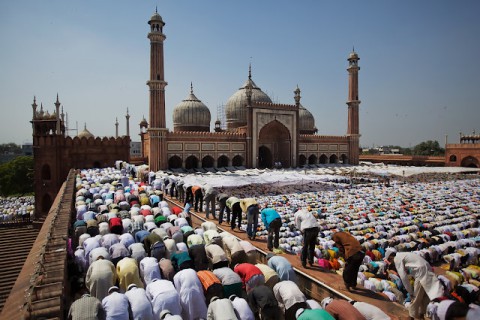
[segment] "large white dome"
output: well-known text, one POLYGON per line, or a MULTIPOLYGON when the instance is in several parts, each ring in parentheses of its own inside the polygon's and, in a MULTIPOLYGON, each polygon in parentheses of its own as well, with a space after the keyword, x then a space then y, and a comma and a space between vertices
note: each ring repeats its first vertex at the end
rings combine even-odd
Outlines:
POLYGON ((263 102, 272 103, 272 100, 258 87, 256 85, 249 75, 249 78, 239 90, 232 95, 228 100, 226 104, 225 113, 226 117, 227 129, 232 129, 243 126, 247 125, 247 116, 246 107, 247 103, 246 88, 249 84, 252 88, 252 102, 263 102))

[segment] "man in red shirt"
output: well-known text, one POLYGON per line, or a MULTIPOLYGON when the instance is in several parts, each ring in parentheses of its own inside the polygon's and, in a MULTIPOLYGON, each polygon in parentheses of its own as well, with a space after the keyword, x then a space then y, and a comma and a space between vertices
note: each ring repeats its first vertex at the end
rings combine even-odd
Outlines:
POLYGON ((234 272, 238 274, 242 280, 242 287, 246 290, 247 294, 255 287, 261 285, 265 285, 265 280, 264 276, 262 272, 259 268, 252 264, 248 263, 237 264, 234 268, 234 272))

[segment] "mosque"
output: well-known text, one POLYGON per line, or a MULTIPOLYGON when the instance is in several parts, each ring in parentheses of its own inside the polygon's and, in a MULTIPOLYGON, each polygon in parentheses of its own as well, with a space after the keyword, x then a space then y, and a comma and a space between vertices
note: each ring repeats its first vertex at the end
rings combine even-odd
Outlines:
POLYGON ((165 169, 194 172, 212 171, 217 168, 230 167, 262 168, 283 167, 297 167, 307 164, 311 165, 333 163, 358 164, 359 158, 359 112, 358 85, 359 57, 354 50, 348 57, 349 65, 347 69, 349 75, 348 106, 348 127, 345 136, 318 135, 314 117, 301 103, 301 90, 297 87, 294 91, 293 104, 277 104, 253 81, 250 67, 247 81, 228 99, 225 108, 225 124, 219 120, 215 121, 214 132, 210 132, 211 116, 210 109, 194 94, 192 86, 187 97, 173 109, 173 132, 166 128, 165 97, 167 83, 164 76, 164 42, 166 37, 163 31, 165 24, 161 16, 156 11, 149 20, 150 30, 148 37, 150 44, 150 78, 147 82, 149 89, 149 123, 144 118, 140 124, 142 147, 142 156, 153 171, 165 169))
POLYGON ((36 217, 45 217, 57 193, 71 168, 98 168, 114 166, 115 160, 122 160, 136 164, 147 163, 152 171, 165 170, 189 172, 201 172, 240 168, 300 167, 307 164, 311 165, 332 163, 359 164, 359 131, 358 66, 359 57, 354 50, 348 57, 349 90, 348 95, 348 126, 346 136, 317 135, 314 116, 301 104, 301 90, 297 87, 293 93, 293 104, 274 104, 271 99, 253 80, 250 67, 247 80, 228 100, 225 107, 225 124, 215 120, 214 132, 210 132, 211 116, 210 109, 194 94, 192 86, 187 97, 173 109, 173 132, 166 127, 165 96, 164 57, 163 50, 166 37, 163 32, 164 22, 156 11, 148 22, 151 27, 147 37, 150 41, 150 78, 147 82, 149 89, 149 122, 144 118, 139 125, 142 150, 140 158, 130 158, 130 138, 128 109, 126 116, 126 135, 119 137, 117 120, 115 137, 96 137, 85 128, 75 137, 69 137, 64 114, 57 94, 54 111, 50 113, 37 105, 35 97, 32 105, 33 113, 32 119, 35 193, 36 217))

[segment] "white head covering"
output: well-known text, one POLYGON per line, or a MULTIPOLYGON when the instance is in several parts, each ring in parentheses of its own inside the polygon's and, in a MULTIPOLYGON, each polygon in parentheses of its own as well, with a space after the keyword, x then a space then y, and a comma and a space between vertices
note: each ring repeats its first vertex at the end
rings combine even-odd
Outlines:
POLYGON ((389 259, 387 258, 393 253, 398 251, 394 248, 390 247, 386 249, 385 254, 385 259, 389 259))
POLYGON ((327 305, 331 303, 333 300, 333 298, 329 297, 325 298, 321 301, 321 306, 324 310, 325 309, 327 305))
POLYGON ((454 300, 444 300, 439 303, 436 313, 439 320, 446 320, 446 314, 448 309, 451 304, 455 302, 454 300))
POLYGON ((304 308, 303 308, 299 308, 296 312, 295 316, 297 320, 299 317, 305 310, 304 308))

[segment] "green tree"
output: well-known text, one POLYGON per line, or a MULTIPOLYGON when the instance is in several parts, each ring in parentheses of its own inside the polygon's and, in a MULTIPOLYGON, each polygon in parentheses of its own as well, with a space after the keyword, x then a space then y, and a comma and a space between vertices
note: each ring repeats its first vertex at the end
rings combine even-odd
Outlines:
POLYGON ((33 192, 33 172, 34 164, 33 157, 29 156, 20 156, 11 161, 0 165, 0 194, 4 196, 15 195, 23 195, 33 192))
POLYGON ((445 149, 441 148, 438 142, 439 141, 435 141, 429 140, 416 145, 413 149, 412 154, 416 155, 431 156, 443 156, 445 153, 445 149))

